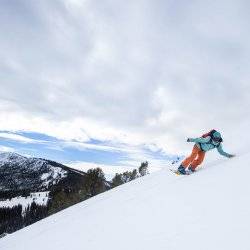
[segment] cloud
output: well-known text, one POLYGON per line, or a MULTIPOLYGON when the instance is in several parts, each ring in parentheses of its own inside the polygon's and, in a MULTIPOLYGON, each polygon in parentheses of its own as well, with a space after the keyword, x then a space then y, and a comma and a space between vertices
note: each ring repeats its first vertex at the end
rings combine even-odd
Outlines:
POLYGON ((16 150, 14 148, 0 145, 0 152, 13 152, 16 150))
POLYGON ((10 133, 0 132, 0 138, 3 139, 11 140, 16 141, 23 143, 41 143, 44 141, 31 139, 30 138, 23 136, 13 133, 10 133))
POLYGON ((88 0, 82 1, 22 1, 0 1, 2 31, 0 37, 0 53, 1 57, 0 70, 1 87, 0 98, 0 129, 14 131, 31 131, 43 133, 66 141, 74 140, 85 142, 94 139, 120 144, 124 143, 132 146, 145 145, 154 145, 168 153, 184 153, 190 146, 184 143, 188 136, 197 136, 214 127, 220 129, 228 140, 233 141, 240 147, 243 143, 238 139, 237 128, 247 130, 250 124, 248 108, 250 104, 249 66, 250 62, 250 35, 248 31, 250 18, 247 11, 249 4, 244 1, 222 1, 218 2, 204 1, 138 1, 88 0))
POLYGON ((106 175, 112 178, 116 173, 122 173, 126 171, 131 171, 135 168, 129 166, 119 165, 112 165, 100 164, 91 162, 77 161, 78 162, 74 162, 66 163, 66 165, 72 168, 86 172, 90 169, 95 168, 100 168, 104 171, 105 175, 106 175))
POLYGON ((85 170, 94 167, 101 167, 105 173, 110 174, 118 172, 122 172, 136 168, 138 168, 142 162, 149 161, 149 171, 153 172, 163 168, 167 168, 171 165, 172 161, 176 159, 176 155, 167 155, 162 151, 155 147, 157 146, 149 145, 139 146, 135 147, 128 144, 116 145, 118 144, 112 146, 112 144, 106 143, 106 146, 104 143, 98 144, 67 141, 62 142, 57 142, 58 147, 62 148, 64 151, 71 148, 75 150, 92 152, 97 151, 101 152, 101 158, 96 159, 95 158, 96 162, 89 162, 79 161, 70 162, 71 166, 78 167, 84 167, 85 170), (117 158, 114 163, 110 164, 104 164, 96 163, 106 157, 110 157, 114 152, 113 158, 117 158))
POLYGON ((81 151, 90 150, 94 150, 110 152, 114 152, 129 153, 127 154, 133 153, 137 153, 141 151, 142 150, 138 147, 133 147, 130 145, 122 144, 122 145, 110 143, 108 142, 102 142, 101 144, 87 143, 72 141, 62 141, 64 142, 60 142, 61 147, 64 148, 73 148, 81 151))

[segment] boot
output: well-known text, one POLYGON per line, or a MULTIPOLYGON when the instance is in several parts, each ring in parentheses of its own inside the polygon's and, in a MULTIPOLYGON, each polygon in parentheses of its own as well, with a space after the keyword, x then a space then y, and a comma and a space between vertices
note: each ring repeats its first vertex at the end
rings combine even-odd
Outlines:
POLYGON ((184 166, 180 165, 178 168, 178 172, 183 175, 187 174, 186 173, 184 166))
POLYGON ((193 167, 190 165, 187 170, 186 172, 187 174, 191 174, 195 172, 195 168, 194 170, 193 167))

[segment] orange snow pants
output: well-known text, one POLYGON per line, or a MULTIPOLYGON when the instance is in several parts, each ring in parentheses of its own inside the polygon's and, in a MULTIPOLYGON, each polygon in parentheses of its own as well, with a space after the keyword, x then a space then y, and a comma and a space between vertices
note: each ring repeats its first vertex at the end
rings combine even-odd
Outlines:
POLYGON ((205 152, 200 149, 196 144, 193 148, 191 155, 185 159, 184 160, 182 163, 182 165, 185 169, 186 168, 190 165, 193 170, 195 170, 195 168, 203 162, 205 156, 205 152))

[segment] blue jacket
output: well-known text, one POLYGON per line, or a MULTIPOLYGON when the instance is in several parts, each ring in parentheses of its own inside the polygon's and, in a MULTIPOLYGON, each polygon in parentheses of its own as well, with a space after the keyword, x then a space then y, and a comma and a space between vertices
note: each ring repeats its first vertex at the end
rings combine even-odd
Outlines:
POLYGON ((223 149, 221 143, 215 143, 213 140, 210 144, 209 141, 212 139, 210 138, 212 137, 208 136, 204 138, 203 137, 197 138, 189 138, 189 142, 195 142, 195 143, 202 151, 206 152, 215 148, 217 148, 218 152, 222 155, 226 157, 230 158, 231 154, 229 154, 223 151, 223 149))

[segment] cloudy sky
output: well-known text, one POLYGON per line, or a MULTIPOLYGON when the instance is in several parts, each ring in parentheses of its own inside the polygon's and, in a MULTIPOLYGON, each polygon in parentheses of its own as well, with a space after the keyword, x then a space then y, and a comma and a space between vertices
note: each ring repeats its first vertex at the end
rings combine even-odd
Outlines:
POLYGON ((240 132, 248 129, 250 125, 249 111, 250 103, 250 30, 249 2, 244 0, 201 1, 147 0, 52 0, 0 0, 0 11, 0 150, 13 150, 24 154, 50 158, 77 165, 86 164, 110 166, 132 166, 143 160, 149 160, 156 168, 165 165, 173 156, 186 154, 192 146, 186 142, 186 137, 197 137, 213 127, 220 130, 224 136, 225 146, 230 150, 242 150, 245 146, 239 138, 240 132))

